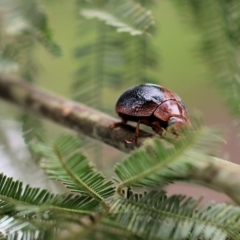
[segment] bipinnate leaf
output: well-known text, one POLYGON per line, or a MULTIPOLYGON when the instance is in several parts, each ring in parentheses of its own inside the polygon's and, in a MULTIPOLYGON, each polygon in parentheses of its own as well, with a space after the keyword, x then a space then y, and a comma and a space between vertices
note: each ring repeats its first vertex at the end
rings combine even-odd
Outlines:
POLYGON ((200 199, 195 199, 182 195, 178 195, 166 196, 165 192, 152 191, 141 197, 135 198, 134 195, 128 199, 117 197, 113 200, 110 211, 115 221, 120 226, 135 234, 143 239, 170 239, 174 240, 195 239, 213 240, 240 239, 239 231, 240 225, 240 208, 223 204, 210 204, 200 207, 199 206, 200 199))
POLYGON ((7 235, 8 239, 46 239, 46 231, 54 231, 55 228, 66 228, 66 222, 74 221, 74 216, 79 219, 80 217, 87 216, 91 216, 92 213, 97 211, 100 203, 88 196, 67 194, 51 194, 47 189, 32 188, 28 185, 24 186, 21 181, 16 181, 0 173, 0 228, 2 233, 7 235))
POLYGON ((0 213, 7 213, 19 211, 24 211, 25 218, 27 214, 36 211, 40 213, 42 206, 44 210, 43 212, 51 209, 52 211, 73 212, 80 214, 88 213, 94 210, 98 206, 98 202, 87 196, 76 195, 66 194, 51 194, 47 189, 33 188, 28 185, 24 186, 21 181, 16 181, 0 173, 0 209, 1 209, 0 213))
POLYGON ((79 140, 75 137, 65 135, 61 137, 54 143, 42 143, 34 144, 32 147, 35 152, 41 154, 44 158, 41 162, 41 166, 46 172, 50 178, 60 181, 68 188, 73 192, 79 193, 87 195, 100 202, 109 197, 112 196, 115 191, 112 181, 106 181, 101 173, 95 171, 94 167, 90 165, 88 161, 84 155, 79 151, 80 144, 79 140))
POLYGON ((85 8, 81 10, 81 15, 87 18, 96 18, 105 22, 109 25, 116 27, 118 32, 128 32, 132 35, 139 35, 146 34, 150 26, 154 24, 154 21, 150 11, 146 9, 139 4, 131 0, 112 0, 107 3, 100 6, 94 6, 91 8, 85 8))

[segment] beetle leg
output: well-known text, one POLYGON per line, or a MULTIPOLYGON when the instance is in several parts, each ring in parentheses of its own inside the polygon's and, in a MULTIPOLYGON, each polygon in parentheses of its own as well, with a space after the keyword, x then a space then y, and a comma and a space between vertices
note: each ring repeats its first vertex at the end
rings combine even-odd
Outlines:
POLYGON ((129 138, 125 140, 127 143, 131 143, 136 142, 140 134, 140 123, 142 123, 148 126, 151 126, 151 122, 147 119, 140 119, 137 123, 134 136, 131 138, 129 138))
POLYGON ((115 128, 120 126, 125 125, 127 124, 127 120, 126 120, 123 118, 120 119, 123 121, 119 122, 115 122, 109 125, 111 126, 108 127, 112 128, 115 128))
POLYGON ((125 140, 127 144, 128 143, 131 143, 136 142, 138 137, 139 137, 139 129, 140 123, 143 123, 145 121, 143 120, 139 120, 137 123, 135 131, 135 135, 134 133, 133 137, 129 138, 125 140))

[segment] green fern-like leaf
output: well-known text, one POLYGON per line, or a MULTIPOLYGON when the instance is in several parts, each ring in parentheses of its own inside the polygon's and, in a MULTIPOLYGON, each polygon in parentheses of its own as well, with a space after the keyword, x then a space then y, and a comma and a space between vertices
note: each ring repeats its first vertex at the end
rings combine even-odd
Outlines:
POLYGON ((239 231, 240 223, 240 208, 226 205, 227 204, 209 204, 198 209, 197 208, 199 201, 182 195, 175 195, 168 197, 162 192, 152 191, 141 198, 137 200, 133 198, 125 199, 119 197, 113 200, 111 210, 112 215, 118 224, 140 237, 144 239, 170 239, 174 240, 189 239, 199 239, 212 240, 219 239, 223 240, 230 239, 240 239, 239 231))
POLYGON ((81 217, 90 216, 93 212, 97 213, 100 203, 87 196, 64 194, 53 194, 44 189, 32 188, 28 185, 24 187, 21 181, 16 181, 1 174, 0 177, 0 230, 9 237, 6 239, 15 239, 15 237, 21 235, 25 238, 16 238, 19 239, 46 239, 46 235, 50 234, 52 235, 56 229, 68 229, 68 225, 77 221, 78 226, 83 225, 79 220, 81 217))
POLYGON ((39 212, 39 213, 51 210, 58 212, 69 212, 81 214, 88 213, 92 211, 98 206, 98 202, 97 202, 86 196, 77 196, 64 194, 60 195, 51 194, 48 190, 36 188, 32 188, 28 185, 24 187, 22 182, 18 181, 13 181, 13 179, 0 174, 0 204, 1 208, 0 213, 12 213, 17 211, 20 212, 24 212, 23 215, 29 214, 33 212, 39 212))
POLYGON ((107 198, 113 195, 114 191, 113 185, 111 181, 105 181, 103 175, 95 171, 93 167, 89 163, 83 154, 79 150, 79 141, 77 138, 70 136, 62 136, 53 144, 45 144, 41 143, 33 145, 33 150, 38 153, 42 154, 46 158, 41 161, 41 166, 51 178, 61 181, 64 185, 72 191, 90 196, 98 201, 102 201, 107 198))
POLYGON ((139 4, 138 4, 133 1, 119 0, 114 0, 112 1, 106 2, 106 4, 102 6, 94 6, 91 8, 82 9, 81 12, 82 15, 88 18, 96 18, 104 21, 108 24, 112 26, 116 27, 118 32, 128 32, 133 35, 145 34, 148 29, 154 22, 150 11, 147 10, 139 4))
POLYGON ((159 140, 155 139, 151 150, 147 152, 145 148, 136 151, 131 154, 122 162, 116 164, 115 171, 118 176, 122 181, 118 187, 118 191, 127 186, 152 186, 166 183, 170 181, 188 179, 194 168, 195 164, 199 161, 203 161, 208 156, 203 154, 204 152, 209 153, 215 149, 219 142, 219 139, 216 135, 216 133, 207 128, 202 126, 197 122, 193 122, 193 127, 181 141, 176 142, 174 148, 167 148, 161 144, 159 140))

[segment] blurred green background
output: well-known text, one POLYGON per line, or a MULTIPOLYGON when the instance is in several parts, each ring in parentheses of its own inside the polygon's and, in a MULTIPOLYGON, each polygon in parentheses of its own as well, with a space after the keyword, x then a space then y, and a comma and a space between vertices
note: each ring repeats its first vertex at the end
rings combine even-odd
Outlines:
MULTIPOLYGON (((226 133, 225 138, 227 143, 222 146, 222 155, 230 158, 232 161, 240 163, 238 157, 240 152, 238 139, 234 120, 230 115, 225 105, 221 94, 215 85, 207 65, 202 59, 199 54, 199 46, 200 36, 197 31, 186 22, 180 12, 170 1, 164 0, 154 2, 153 14, 156 22, 156 33, 152 36, 150 40, 159 56, 158 76, 160 84, 174 91, 182 98, 191 113, 199 112, 207 125, 220 126, 226 133)), ((71 86, 73 82, 74 74, 79 66, 79 63, 74 56, 74 51, 81 41, 78 33, 80 26, 79 12, 74 1, 60 1, 57 5, 55 1, 46 1, 43 6, 48 15, 50 25, 55 37, 63 50, 63 56, 59 58, 55 58, 48 53, 41 45, 36 45, 35 54, 36 60, 39 65, 37 84, 41 87, 67 97, 72 98, 71 86)), ((107 107, 109 113, 116 117, 114 110, 115 103, 121 93, 127 88, 133 86, 125 82, 124 87, 113 90, 107 85, 103 92, 103 96, 102 104, 107 107)), ((96 164, 104 169, 106 173, 112 174, 111 168, 116 160, 124 155, 108 147, 104 147, 102 154, 106 158, 97 160, 96 164), (111 151, 111 154, 103 154, 108 152, 111 151)), ((178 185, 170 187, 170 192, 186 192, 196 195, 201 195, 205 192, 208 196, 206 200, 214 198, 218 200, 226 199, 225 196, 213 193, 208 190, 198 190, 194 187, 189 187, 178 185)), ((58 135, 63 130, 61 128, 49 123, 49 129, 58 135)))

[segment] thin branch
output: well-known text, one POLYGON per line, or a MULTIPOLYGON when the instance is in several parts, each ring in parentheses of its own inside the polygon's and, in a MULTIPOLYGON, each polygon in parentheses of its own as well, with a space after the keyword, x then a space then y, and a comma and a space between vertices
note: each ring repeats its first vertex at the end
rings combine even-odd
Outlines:
POLYGON ((218 158, 209 156, 206 156, 202 161, 198 161, 194 167, 196 171, 189 171, 189 182, 197 183, 201 183, 201 185, 211 188, 224 193, 230 197, 237 205, 240 205, 240 165, 218 158))
POLYGON ((115 128, 110 128, 110 125, 115 122, 119 122, 120 120, 100 112, 94 109, 46 91, 32 85, 22 80, 3 75, 0 75, 0 98, 13 103, 27 111, 36 115, 41 116, 49 120, 51 120, 66 127, 90 137, 96 140, 98 140, 124 152, 129 152, 135 148, 140 147, 146 139, 154 135, 141 131, 141 135, 136 143, 129 144, 124 141, 134 134, 135 129, 128 125, 115 128))
MULTIPOLYGON (((0 74, 0 98, 13 103, 32 113, 36 114, 69 128, 105 143, 124 152, 128 152, 143 145, 151 144, 151 141, 145 141, 153 136, 153 135, 142 131, 137 143, 131 144, 125 143, 125 139, 134 134, 134 128, 130 126, 123 126, 113 129, 108 126, 114 122, 119 121, 119 120, 86 106, 52 94, 21 80, 6 76, 0 74)), ((202 155, 202 159, 196 162, 193 172, 190 168, 187 180, 195 182, 201 182, 230 196, 236 203, 240 205, 240 166, 236 164, 228 162, 218 158, 202 155)), ((163 140, 162 140, 165 144, 167 143, 163 140)))

